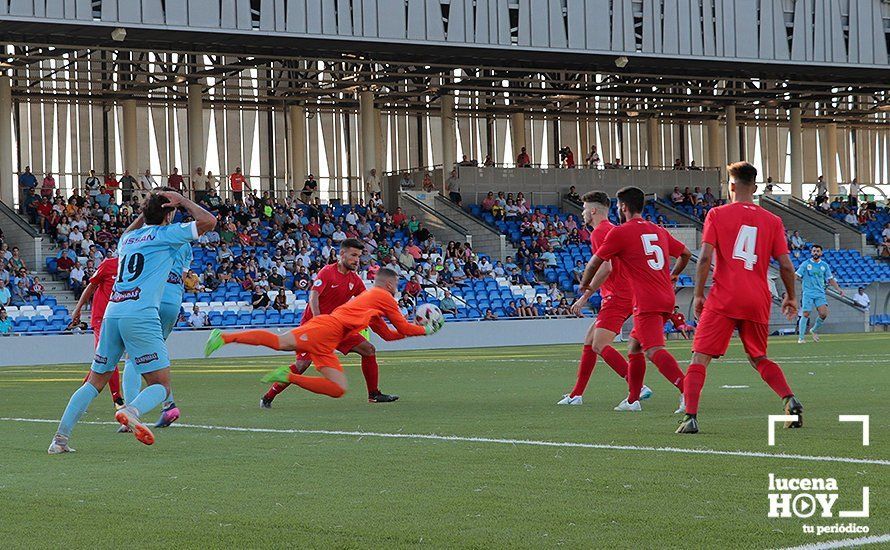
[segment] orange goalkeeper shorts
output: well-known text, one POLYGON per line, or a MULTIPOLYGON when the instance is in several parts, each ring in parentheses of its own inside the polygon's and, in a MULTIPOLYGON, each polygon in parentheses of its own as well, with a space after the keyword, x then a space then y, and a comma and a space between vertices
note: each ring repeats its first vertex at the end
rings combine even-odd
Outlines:
POLYGON ((317 371, 323 368, 332 368, 342 371, 342 366, 334 352, 340 344, 343 338, 344 328, 340 322, 328 316, 321 316, 312 319, 305 324, 291 330, 295 340, 297 353, 305 353, 312 362, 317 371))

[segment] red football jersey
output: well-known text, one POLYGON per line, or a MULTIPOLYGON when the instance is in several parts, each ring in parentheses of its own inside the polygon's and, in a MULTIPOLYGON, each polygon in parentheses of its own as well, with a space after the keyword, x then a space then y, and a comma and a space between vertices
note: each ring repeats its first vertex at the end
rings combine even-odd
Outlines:
POLYGON ((89 282, 97 287, 92 297, 90 323, 93 328, 101 325, 107 305, 108 305, 118 271, 118 257, 104 259, 100 264, 91 278, 89 282))
POLYGON ((685 245, 676 239, 665 229, 641 218, 634 218, 610 231, 605 241, 596 251, 596 256, 604 260, 619 259, 627 274, 633 294, 637 311, 641 313, 655 312, 668 313, 673 310, 675 303, 675 296, 670 276, 670 257, 677 257, 685 250, 685 245))
MULTIPOLYGON (((603 284, 601 288, 601 294, 603 298, 613 295, 630 300, 632 299, 630 283, 626 271, 621 264, 620 260, 614 257, 611 261, 612 271, 607 279, 603 284)), ((594 254, 605 241, 607 236, 616 226, 607 220, 602 220, 593 230, 590 236, 591 252, 594 254)))
POLYGON ((777 216, 752 203, 733 203, 711 209, 706 217, 702 241, 714 246, 714 270, 712 286, 705 302, 707 307, 728 317, 768 324, 771 306, 771 294, 767 280, 770 259, 789 253, 782 220, 777 216))
MULTIPOLYGON (((338 268, 338 264, 329 264, 321 269, 315 277, 310 290, 314 290, 319 293, 319 309, 321 314, 330 314, 338 307, 346 303, 353 297, 357 296, 366 290, 363 282, 356 272, 341 273, 338 268)), ((302 317, 301 325, 313 317, 311 309, 307 306, 302 317)))

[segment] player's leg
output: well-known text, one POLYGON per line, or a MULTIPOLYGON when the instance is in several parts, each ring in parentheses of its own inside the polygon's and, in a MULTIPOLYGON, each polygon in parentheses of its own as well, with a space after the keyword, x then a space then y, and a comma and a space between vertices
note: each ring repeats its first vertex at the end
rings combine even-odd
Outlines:
POLYGON ((273 371, 261 379, 266 382, 288 382, 299 386, 311 392, 329 396, 335 398, 342 397, 347 388, 346 378, 338 359, 333 353, 334 343, 328 347, 323 344, 307 349, 316 368, 322 376, 315 377, 292 373, 288 367, 282 367, 273 371))
POLYGON ((118 330, 116 319, 110 319, 103 322, 105 329, 102 333, 87 381, 73 393, 62 416, 59 426, 48 449, 48 454, 58 454, 73 451, 68 445, 69 439, 74 426, 86 411, 93 399, 98 396, 99 392, 107 383, 118 361, 123 353, 123 343, 118 330))
POLYGON ((363 336, 357 334, 353 337, 349 337, 348 341, 342 342, 338 348, 342 353, 345 347, 348 353, 356 353, 361 356, 361 368, 368 392, 368 399, 370 403, 382 403, 395 402, 400 398, 396 395, 390 395, 381 392, 379 388, 379 367, 376 356, 376 348, 363 336))
POLYGON ((613 409, 619 411, 642 411, 641 406, 639 402, 646 370, 646 360, 642 345, 637 336, 637 319, 635 316, 634 321, 634 328, 629 335, 628 344, 628 372, 627 376, 628 390, 628 397, 613 409))
POLYGON ((228 332, 224 333, 215 328, 211 333, 205 346, 205 357, 209 357, 214 352, 225 344, 238 343, 257 346, 261 346, 280 351, 292 351, 296 349, 295 339, 291 331, 280 335, 269 330, 256 329, 228 332))
POLYGON ((817 316, 814 322, 813 326, 809 331, 815 342, 819 342, 819 332, 824 322, 828 318, 829 311, 826 299, 822 298, 816 307, 817 316))
POLYGON ((813 303, 812 298, 804 294, 801 299, 801 308, 802 314, 799 319, 798 324, 798 343, 804 343, 811 310, 813 309, 813 303))
POLYGON ((768 325, 745 321, 739 324, 739 335, 742 341, 750 363, 755 369, 763 380, 782 399, 785 414, 799 416, 797 421, 784 423, 786 428, 801 428, 803 423, 802 419, 803 407, 792 391, 780 366, 767 357, 767 347, 769 330, 768 325))
POLYGON ((561 400, 556 404, 561 405, 581 405, 583 402, 582 396, 589 381, 591 375, 595 367, 597 356, 592 347, 595 339, 595 335, 598 331, 595 324, 591 324, 586 333, 578 366, 575 385, 569 394, 565 394, 561 400))
MULTIPOLYGON (((171 303, 162 303, 159 312, 162 329, 162 337, 165 342, 173 330, 179 317, 181 307, 181 303, 171 303)), ((163 428, 168 427, 180 417, 181 413, 174 400, 172 386, 168 387, 168 395, 166 399, 162 404, 162 410, 159 419, 155 422, 155 427, 163 428)))
POLYGON ((683 373, 674 357, 665 347, 664 326, 664 315, 657 313, 646 313, 637 315, 640 319, 638 335, 647 357, 657 368, 664 377, 682 393, 683 373))
MULTIPOLYGON (((270 409, 272 402, 276 396, 286 389, 291 384, 288 382, 276 382, 271 385, 269 389, 261 398, 260 407, 266 409, 270 409)), ((294 362, 289 366, 289 370, 295 374, 303 374, 311 364, 311 361, 306 353, 298 353, 294 362)))

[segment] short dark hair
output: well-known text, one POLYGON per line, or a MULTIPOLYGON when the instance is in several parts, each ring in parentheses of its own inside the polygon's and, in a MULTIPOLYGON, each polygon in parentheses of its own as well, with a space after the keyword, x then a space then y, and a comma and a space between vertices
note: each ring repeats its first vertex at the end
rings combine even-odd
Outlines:
POLYGON ((353 238, 349 238, 342 241, 340 247, 341 251, 348 248, 354 248, 360 250, 364 250, 365 244, 361 240, 353 238))
POLYGON ((813 248, 818 248, 821 250, 823 250, 822 244, 814 243, 810 245, 811 250, 813 248))
POLYGON ((632 186, 628 186, 619 190, 616 195, 619 202, 624 203, 628 209, 633 214, 637 214, 642 212, 645 204, 645 195, 641 188, 632 186))
POLYGON ((591 191, 584 194, 581 198, 582 202, 588 202, 597 204, 603 206, 608 209, 611 205, 611 201, 607 193, 600 191, 591 191))
POLYGON ((389 268, 383 268, 379 269, 376 275, 376 278, 382 277, 387 278, 398 280, 399 276, 397 272, 389 268))
POLYGON ((751 164, 746 161, 741 161, 727 165, 727 171, 728 175, 736 180, 736 183, 742 183, 748 185, 755 185, 758 173, 756 168, 751 164))
POLYGON ((150 192, 142 202, 141 208, 146 224, 153 225, 161 225, 170 211, 170 209, 164 206, 169 202, 168 198, 156 192, 150 192))

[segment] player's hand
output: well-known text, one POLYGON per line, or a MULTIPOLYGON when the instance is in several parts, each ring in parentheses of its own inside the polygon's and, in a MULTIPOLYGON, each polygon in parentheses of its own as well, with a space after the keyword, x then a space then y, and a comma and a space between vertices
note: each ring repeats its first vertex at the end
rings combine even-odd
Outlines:
POLYGON ((796 301, 786 296, 783 300, 782 305, 782 311, 785 316, 789 321, 793 321, 797 318, 798 312, 798 307, 796 301))
POLYGON ((437 320, 428 324, 424 327, 427 336, 437 333, 444 325, 444 320, 437 320))
POLYGON ((675 286, 679 279, 679 275, 671 274, 670 279, 671 281, 675 286))
POLYGON ((72 319, 71 323, 74 324, 79 324, 81 321, 81 313, 80 309, 76 309, 72 314, 72 319))
POLYGON ((175 208, 181 205, 183 200, 184 200, 184 196, 174 191, 163 191, 157 193, 167 198, 169 202, 164 204, 163 206, 169 208, 175 208))
POLYGON ((572 305, 570 310, 574 315, 578 316, 582 316, 582 311, 584 306, 588 300, 582 297, 576 300, 572 305))
POLYGON ((843 297, 845 296, 845 292, 841 289, 838 290, 840 296, 843 297))
POLYGON ((695 296, 693 302, 693 311, 694 315, 697 320, 701 317, 705 301, 705 296, 695 296))

